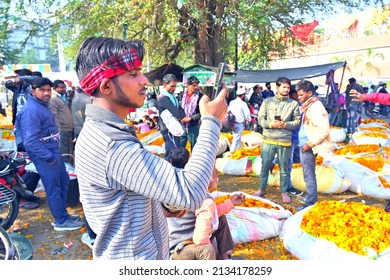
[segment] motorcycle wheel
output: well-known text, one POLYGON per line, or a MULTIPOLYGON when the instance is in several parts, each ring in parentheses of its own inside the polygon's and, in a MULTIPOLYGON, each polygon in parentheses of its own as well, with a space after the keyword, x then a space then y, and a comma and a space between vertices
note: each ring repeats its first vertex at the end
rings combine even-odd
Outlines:
POLYGON ((19 199, 16 197, 11 203, 5 204, 1 206, 0 207, 0 227, 4 229, 4 230, 8 230, 12 225, 16 219, 18 215, 19 209, 19 199))
POLYGON ((11 239, 8 234, 4 229, 0 228, 0 260, 13 260, 15 256, 15 252, 13 244, 11 239))

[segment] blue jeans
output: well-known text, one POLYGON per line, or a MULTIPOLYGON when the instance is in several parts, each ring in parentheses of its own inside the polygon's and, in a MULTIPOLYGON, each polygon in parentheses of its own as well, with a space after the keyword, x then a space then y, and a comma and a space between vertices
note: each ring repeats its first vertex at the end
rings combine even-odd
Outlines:
POLYGON ((180 146, 182 147, 186 147, 187 141, 187 140, 190 142, 191 150, 192 151, 195 145, 197 138, 199 134, 199 130, 200 126, 198 125, 192 125, 194 126, 189 126, 187 132, 183 135, 180 138, 180 146))
POLYGON ((45 189, 48 205, 52 215, 54 218, 56 223, 61 224, 68 218, 68 214, 66 209, 67 205, 67 197, 69 186, 70 180, 60 153, 58 149, 53 149, 49 150, 55 155, 55 160, 54 164, 50 165, 47 161, 39 158, 33 154, 29 154, 29 155, 37 170, 40 176, 45 189))
POLYGON ((165 132, 163 132, 162 135, 164 140, 165 148, 165 160, 170 161, 170 157, 171 151, 177 147, 179 147, 180 141, 180 137, 175 136, 170 133, 167 131, 165 132))
POLYGON ((305 204, 307 205, 311 205, 317 202, 317 183, 315 171, 316 163, 316 156, 311 149, 309 151, 303 152, 301 148, 300 151, 300 156, 302 167, 304 180, 306 185, 306 191, 305 204))
POLYGON ((296 150, 300 150, 297 142, 292 142, 291 149, 291 154, 289 164, 289 174, 288 179, 289 177, 289 182, 288 189, 291 189, 293 186, 291 180, 292 164, 293 166, 294 160, 294 154, 296 150))
POLYGON ((234 124, 233 133, 233 137, 232 144, 230 148, 230 152, 234 152, 237 148, 241 148, 241 139, 242 133, 244 129, 245 125, 244 123, 236 123, 234 124))
POLYGON ((286 193, 289 185, 290 179, 290 173, 291 173, 289 165, 292 152, 290 151, 292 150, 291 146, 284 146, 273 144, 266 143, 262 142, 261 154, 262 162, 260 178, 260 190, 265 192, 267 184, 270 169, 272 166, 276 154, 278 157, 280 172, 280 187, 281 193, 286 193))
POLYGON ((358 119, 359 115, 358 111, 359 107, 359 104, 353 103, 351 104, 350 104, 347 110, 347 133, 354 133, 358 124, 358 119))

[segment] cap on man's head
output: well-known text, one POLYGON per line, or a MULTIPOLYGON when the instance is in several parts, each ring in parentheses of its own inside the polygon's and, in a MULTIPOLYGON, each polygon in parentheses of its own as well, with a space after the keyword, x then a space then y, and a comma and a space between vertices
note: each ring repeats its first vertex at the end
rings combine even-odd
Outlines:
POLYGON ((236 93, 237 96, 241 96, 246 94, 246 90, 243 88, 239 88, 236 93))

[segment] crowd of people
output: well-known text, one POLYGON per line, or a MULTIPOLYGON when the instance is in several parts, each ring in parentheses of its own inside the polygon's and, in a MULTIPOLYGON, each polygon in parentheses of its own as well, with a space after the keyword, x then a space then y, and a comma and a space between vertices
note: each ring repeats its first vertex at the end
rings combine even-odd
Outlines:
POLYGON ((345 93, 340 94, 338 84, 332 83, 332 100, 338 105, 328 106, 317 95, 315 86, 309 80, 302 80, 293 85, 288 77, 280 77, 275 81, 276 91, 272 90, 270 82, 265 84, 265 90, 259 85, 254 85, 250 99, 246 89, 238 88, 233 99, 227 104, 228 90, 225 85, 213 101, 201 92, 198 79, 194 76, 188 77, 183 93, 175 95, 178 79, 172 74, 164 75, 161 93, 147 100, 151 107, 157 108, 157 114, 143 116, 133 127, 125 122, 131 108, 140 108, 146 103, 148 79, 141 73, 144 50, 142 42, 92 36, 82 43, 76 58, 76 70, 81 86, 70 96, 63 80, 54 81, 25 69, 15 70, 15 80, 6 83, 7 88, 13 92, 13 119, 18 150, 26 152, 35 166, 45 189, 54 229, 58 231, 73 230, 86 226, 88 231, 82 238, 92 249, 94 259, 229 259, 234 246, 225 214, 245 200, 244 195, 234 195, 222 205, 217 205, 209 193, 217 186, 218 178, 215 163, 220 133, 228 111, 235 116, 230 153, 241 147, 241 135, 247 126, 262 133, 261 171, 258 191, 253 195, 266 198, 267 179, 275 164, 279 164, 281 199, 283 203, 291 203, 290 195, 302 196, 303 192, 294 188, 291 182, 292 163, 302 162, 304 180, 306 184, 306 195, 300 198, 302 205, 298 210, 311 206, 317 201, 317 180, 315 172, 316 157, 331 152, 330 126, 340 120, 347 133, 354 133, 357 124, 360 101, 367 100, 390 104, 382 94, 364 95, 365 91, 354 78, 350 79, 345 93), (75 165, 84 217, 69 215, 66 209, 66 199, 69 186, 69 177, 65 167, 66 160, 75 165), (146 151, 136 134, 143 133, 156 128, 160 129, 165 145, 165 158, 146 151), (71 155, 67 160, 63 155, 71 155), (190 150, 185 149, 189 142, 190 150))

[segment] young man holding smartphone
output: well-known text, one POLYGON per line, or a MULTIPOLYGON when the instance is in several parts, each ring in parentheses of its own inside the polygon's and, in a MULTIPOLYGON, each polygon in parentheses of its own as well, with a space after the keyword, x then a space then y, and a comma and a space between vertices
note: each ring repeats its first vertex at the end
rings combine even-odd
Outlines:
POLYGON ((280 188, 283 203, 290 203, 291 199, 287 193, 289 182, 289 160, 291 153, 291 147, 292 131, 300 125, 300 115, 298 102, 289 98, 291 82, 288 78, 281 77, 276 80, 276 87, 277 91, 274 97, 266 98, 261 105, 258 117, 259 125, 263 127, 263 136, 261 156, 262 162, 260 180, 260 190, 254 194, 263 197, 265 194, 269 172, 272 166, 275 155, 277 155, 280 169, 280 188))

